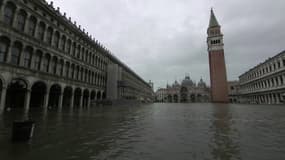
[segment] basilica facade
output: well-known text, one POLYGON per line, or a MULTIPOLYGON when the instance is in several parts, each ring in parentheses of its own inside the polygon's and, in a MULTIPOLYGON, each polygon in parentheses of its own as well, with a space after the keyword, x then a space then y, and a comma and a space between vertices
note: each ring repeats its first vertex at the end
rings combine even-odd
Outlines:
POLYGON ((157 90, 156 95, 156 100, 157 102, 176 103, 186 103, 205 102, 209 102, 210 100, 210 90, 209 88, 203 80, 202 77, 198 83, 196 83, 188 76, 187 75, 181 83, 179 83, 176 81, 171 85, 167 84, 166 88, 161 88, 157 90))

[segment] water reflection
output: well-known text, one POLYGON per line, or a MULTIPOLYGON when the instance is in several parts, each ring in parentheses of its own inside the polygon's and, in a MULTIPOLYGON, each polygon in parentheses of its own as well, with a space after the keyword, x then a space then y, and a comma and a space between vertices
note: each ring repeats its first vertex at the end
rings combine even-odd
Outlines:
POLYGON ((211 139, 210 146, 212 151, 211 152, 214 160, 224 160, 241 159, 240 154, 240 150, 238 142, 236 142, 238 134, 238 131, 234 128, 234 121, 232 118, 232 114, 231 114, 229 105, 225 104, 214 104, 213 109, 213 114, 214 120, 212 123, 211 130, 213 133, 213 138, 211 139))
POLYGON ((199 159, 231 160, 240 159, 256 159, 260 160, 275 159, 285 159, 284 149, 285 147, 285 120, 284 115, 285 111, 284 107, 271 108, 259 106, 223 105, 209 104, 200 104, 157 104, 138 106, 134 105, 126 106, 99 106, 91 108, 75 108, 71 110, 67 108, 61 111, 53 110, 44 111, 40 110, 33 110, 29 113, 29 117, 36 121, 36 127, 34 137, 29 143, 15 144, 11 143, 10 139, 12 123, 15 119, 19 119, 23 116, 23 112, 14 112, 6 113, 0 117, 0 160, 21 160, 52 159, 56 160, 69 159, 99 160, 110 159, 145 159, 154 160, 161 159, 165 160, 180 159, 178 160, 199 159))

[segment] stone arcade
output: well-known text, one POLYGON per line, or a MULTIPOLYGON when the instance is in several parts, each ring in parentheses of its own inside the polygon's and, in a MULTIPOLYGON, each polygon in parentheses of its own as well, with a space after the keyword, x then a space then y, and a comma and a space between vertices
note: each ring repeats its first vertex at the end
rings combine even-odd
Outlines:
POLYGON ((83 29, 74 22, 71 22, 71 18, 67 18, 65 13, 61 13, 59 8, 55 9, 52 2, 49 4, 43 0, 0 0, 0 99, 0 114, 6 108, 24 108, 26 112, 31 108, 44 108, 61 109, 65 107, 71 108, 76 107, 89 107, 91 102, 106 99, 107 94, 114 95, 115 99, 129 99, 146 100, 151 101, 153 92, 148 83, 141 78, 114 56, 104 47, 97 42, 83 29), (112 82, 125 85, 114 85, 120 91, 113 93, 106 93, 108 77, 108 66, 117 65, 122 73, 117 81, 112 82))
POLYGON ((284 51, 272 57, 252 68, 248 71, 239 76, 240 90, 240 103, 263 104, 285 104, 285 51, 284 51))

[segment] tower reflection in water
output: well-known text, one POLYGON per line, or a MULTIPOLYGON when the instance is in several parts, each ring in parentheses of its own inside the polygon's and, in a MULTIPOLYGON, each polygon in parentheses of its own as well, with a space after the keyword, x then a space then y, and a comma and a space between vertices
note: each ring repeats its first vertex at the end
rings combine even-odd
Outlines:
POLYGON ((215 106, 213 106, 213 116, 214 120, 211 126, 210 131, 211 131, 213 136, 211 140, 210 139, 210 143, 209 147, 211 148, 212 159, 219 160, 230 160, 241 159, 240 154, 240 149, 238 141, 239 132, 234 128, 234 120, 232 119, 232 115, 230 111, 231 108, 226 104, 215 104, 215 106))

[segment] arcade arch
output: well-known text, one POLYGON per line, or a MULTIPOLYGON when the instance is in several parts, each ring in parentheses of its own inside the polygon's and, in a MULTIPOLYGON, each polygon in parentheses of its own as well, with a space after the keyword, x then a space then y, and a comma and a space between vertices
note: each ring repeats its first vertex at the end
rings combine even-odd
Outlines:
POLYGON ((9 84, 7 88, 6 103, 5 108, 24 108, 26 104, 27 106, 28 100, 29 97, 27 96, 28 90, 28 83, 24 79, 16 78, 18 79, 13 79, 9 84))
POLYGON ((54 109, 56 109, 61 106, 60 101, 60 97, 62 96, 61 94, 62 90, 61 92, 61 86, 58 84, 53 84, 50 89, 49 96, 49 102, 48 104, 49 108, 54 109))
POLYGON ((34 83, 31 89, 31 93, 30 108, 43 108, 44 106, 44 102, 47 91, 47 86, 44 82, 40 81, 34 83))

